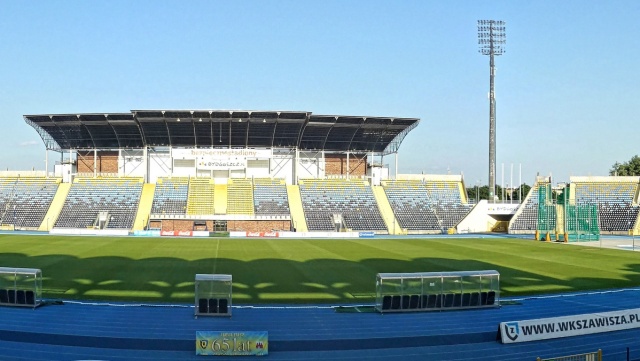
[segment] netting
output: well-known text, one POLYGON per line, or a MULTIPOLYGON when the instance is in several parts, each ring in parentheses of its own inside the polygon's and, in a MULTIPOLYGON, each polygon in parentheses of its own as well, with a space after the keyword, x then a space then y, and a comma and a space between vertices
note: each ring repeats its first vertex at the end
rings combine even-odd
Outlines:
POLYGON ((570 199, 570 186, 566 187, 562 193, 558 194, 557 200, 553 200, 553 191, 550 183, 543 183, 538 185, 538 199, 537 230, 542 238, 549 240, 553 238, 557 240, 574 241, 590 241, 599 240, 600 235, 598 204, 591 202, 586 202, 576 203, 575 200, 570 199))
POLYGON ((596 204, 569 204, 571 203, 565 205, 565 230, 568 236, 568 241, 584 241, 599 240, 600 234, 598 212, 598 208, 596 204))
POLYGON ((551 186, 548 182, 547 184, 540 184, 538 188, 538 205, 537 230, 542 233, 555 232, 556 228, 556 220, 557 216, 556 211, 556 206, 553 200, 551 186))

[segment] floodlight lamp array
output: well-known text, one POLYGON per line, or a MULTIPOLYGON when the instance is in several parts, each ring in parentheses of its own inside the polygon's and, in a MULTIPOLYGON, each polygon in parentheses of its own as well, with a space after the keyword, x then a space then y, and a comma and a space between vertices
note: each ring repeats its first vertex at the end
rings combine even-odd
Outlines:
POLYGON ((479 52, 483 55, 501 55, 505 53, 506 35, 506 22, 499 20, 478 20, 477 26, 478 28, 478 36, 479 52))

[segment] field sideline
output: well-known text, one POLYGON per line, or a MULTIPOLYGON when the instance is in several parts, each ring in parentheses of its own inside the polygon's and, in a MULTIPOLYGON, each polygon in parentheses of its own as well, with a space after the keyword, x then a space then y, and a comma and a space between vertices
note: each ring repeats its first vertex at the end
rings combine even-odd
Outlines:
POLYGON ((224 273, 234 275, 233 299, 235 304, 291 303, 372 303, 375 290, 375 275, 380 272, 416 272, 496 269, 501 273, 501 296, 511 296, 628 287, 640 285, 640 266, 635 252, 587 247, 580 247, 518 239, 466 238, 335 240, 236 239, 222 238, 197 239, 114 237, 91 237, 0 235, 0 267, 42 268, 44 297, 48 299, 72 299, 118 301, 193 303, 193 280, 196 273, 224 273))

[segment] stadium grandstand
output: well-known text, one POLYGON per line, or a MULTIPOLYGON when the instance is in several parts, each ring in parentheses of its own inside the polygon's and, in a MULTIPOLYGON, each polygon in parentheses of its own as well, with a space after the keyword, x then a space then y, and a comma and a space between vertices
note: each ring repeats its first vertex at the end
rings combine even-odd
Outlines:
POLYGON ((365 231, 379 234, 438 233, 454 228, 471 210, 461 176, 397 175, 391 176, 383 157, 397 154, 403 138, 420 123, 418 118, 317 115, 307 112, 281 111, 174 110, 134 110, 129 113, 87 114, 25 115, 24 120, 38 132, 45 144, 47 160, 50 150, 60 155, 52 173, 48 169, 38 177, 28 172, 2 178, 2 224, 4 228, 56 231, 90 230, 235 231, 260 232, 285 231, 365 231), (37 192, 38 202, 25 203, 23 199, 32 197, 37 192), (39 209, 25 212, 26 207, 39 209))
POLYGON ((24 115, 24 120, 38 132, 46 148, 46 159, 51 151, 60 155, 52 172, 4 172, 0 178, 0 228, 34 230, 62 233, 81 233, 117 230, 124 233, 146 231, 189 232, 193 231, 286 232, 368 232, 390 235, 499 232, 540 235, 567 241, 582 235, 638 233, 640 177, 572 177, 569 184, 553 187, 551 177, 537 177, 523 204, 469 199, 462 175, 397 174, 398 154, 403 138, 420 123, 417 118, 318 115, 309 112, 285 111, 187 110, 134 110, 128 113, 24 115), (395 156, 396 170, 390 170, 384 159, 395 156))
POLYGON ((577 239, 584 235, 597 236, 601 234, 618 235, 635 235, 639 233, 639 222, 638 218, 639 206, 640 177, 622 176, 611 176, 605 177, 599 176, 585 177, 575 176, 570 178, 570 183, 552 187, 550 177, 538 177, 533 187, 509 223, 509 233, 519 234, 526 233, 554 233, 557 239, 560 235, 569 241, 574 235, 577 239))

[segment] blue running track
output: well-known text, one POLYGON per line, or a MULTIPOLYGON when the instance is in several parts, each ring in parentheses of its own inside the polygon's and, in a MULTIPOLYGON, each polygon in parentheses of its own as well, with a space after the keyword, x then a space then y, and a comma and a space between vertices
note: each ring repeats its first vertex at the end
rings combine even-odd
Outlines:
POLYGON ((195 355, 195 331, 269 331, 269 354, 266 358, 272 360, 533 360, 537 357, 549 357, 593 351, 603 349, 604 360, 627 360, 627 347, 632 360, 640 360, 640 329, 517 344, 504 345, 496 341, 499 322, 640 308, 640 288, 612 291, 512 299, 500 308, 476 310, 396 314, 360 313, 344 313, 327 306, 310 307, 258 306, 233 307, 233 317, 193 317, 193 307, 189 305, 147 305, 94 303, 90 304, 67 302, 61 305, 48 305, 35 309, 0 307, 0 360, 202 360, 208 357, 195 355))

